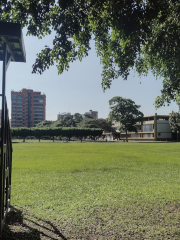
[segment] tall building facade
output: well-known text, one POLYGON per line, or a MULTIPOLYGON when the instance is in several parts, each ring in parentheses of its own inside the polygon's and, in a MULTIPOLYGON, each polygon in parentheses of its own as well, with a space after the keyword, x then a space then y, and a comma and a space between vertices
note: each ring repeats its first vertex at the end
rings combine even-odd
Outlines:
POLYGON ((40 122, 44 121, 46 117, 46 96, 45 94, 41 94, 41 92, 36 92, 30 89, 23 89, 19 92, 11 91, 11 127, 34 127, 40 122))

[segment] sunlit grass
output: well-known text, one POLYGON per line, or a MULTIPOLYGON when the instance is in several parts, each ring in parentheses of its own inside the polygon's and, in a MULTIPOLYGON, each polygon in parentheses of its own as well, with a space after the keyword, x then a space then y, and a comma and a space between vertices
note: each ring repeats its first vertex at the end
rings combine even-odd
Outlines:
POLYGON ((174 143, 79 143, 75 142, 63 143, 21 143, 13 144, 13 150, 12 199, 11 203, 21 208, 25 211, 30 211, 34 216, 54 222, 64 233, 69 238, 72 236, 77 239, 91 239, 92 236, 102 237, 102 239, 138 239, 142 238, 161 239, 180 239, 179 223, 180 213, 180 206, 179 202, 180 196, 180 143, 174 143))

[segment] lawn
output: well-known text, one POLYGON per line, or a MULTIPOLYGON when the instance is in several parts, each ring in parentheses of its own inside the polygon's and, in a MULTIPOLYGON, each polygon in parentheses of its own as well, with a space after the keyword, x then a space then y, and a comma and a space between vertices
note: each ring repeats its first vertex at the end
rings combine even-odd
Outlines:
POLYGON ((36 143, 17 143, 13 144, 13 163, 12 186, 12 194, 11 203, 14 208, 7 219, 8 223, 4 226, 4 238, 11 236, 11 239, 124 239, 180 239, 180 143, 101 143, 97 142, 87 143, 76 143, 78 142, 60 143, 36 143))

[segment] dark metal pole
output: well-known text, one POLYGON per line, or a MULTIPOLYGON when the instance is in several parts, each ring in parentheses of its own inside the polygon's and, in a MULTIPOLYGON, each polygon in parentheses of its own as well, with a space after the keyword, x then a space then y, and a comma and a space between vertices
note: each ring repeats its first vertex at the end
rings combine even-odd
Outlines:
POLYGON ((5 127, 5 90, 6 72, 7 54, 6 44, 4 41, 3 48, 3 60, 2 79, 2 95, 1 93, 2 99, 2 107, 1 126, 1 150, 0 169, 0 207, 0 221, 1 219, 0 226, 0 233, 2 233, 2 231, 4 220, 4 197, 5 179, 5 174, 4 163, 5 165, 4 158, 4 147, 5 127))

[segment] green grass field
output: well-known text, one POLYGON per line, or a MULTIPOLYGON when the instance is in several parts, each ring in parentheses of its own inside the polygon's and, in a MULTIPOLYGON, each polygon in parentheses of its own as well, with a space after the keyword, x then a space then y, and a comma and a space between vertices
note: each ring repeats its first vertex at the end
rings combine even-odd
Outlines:
MULTIPOLYGON (((34 230, 41 237, 39 239, 51 239, 47 237, 48 233, 43 233, 41 228, 48 230, 50 225, 52 233, 58 235, 52 239, 149 239, 180 239, 180 143, 83 143, 72 142, 66 143, 52 143, 19 143, 13 144, 12 198, 11 203, 19 213, 23 219, 24 228, 26 232, 34 230), (27 228, 27 221, 36 224, 36 230, 32 224, 31 227, 27 228)), ((11 224, 4 230, 15 232, 21 231, 16 224, 11 224)))

